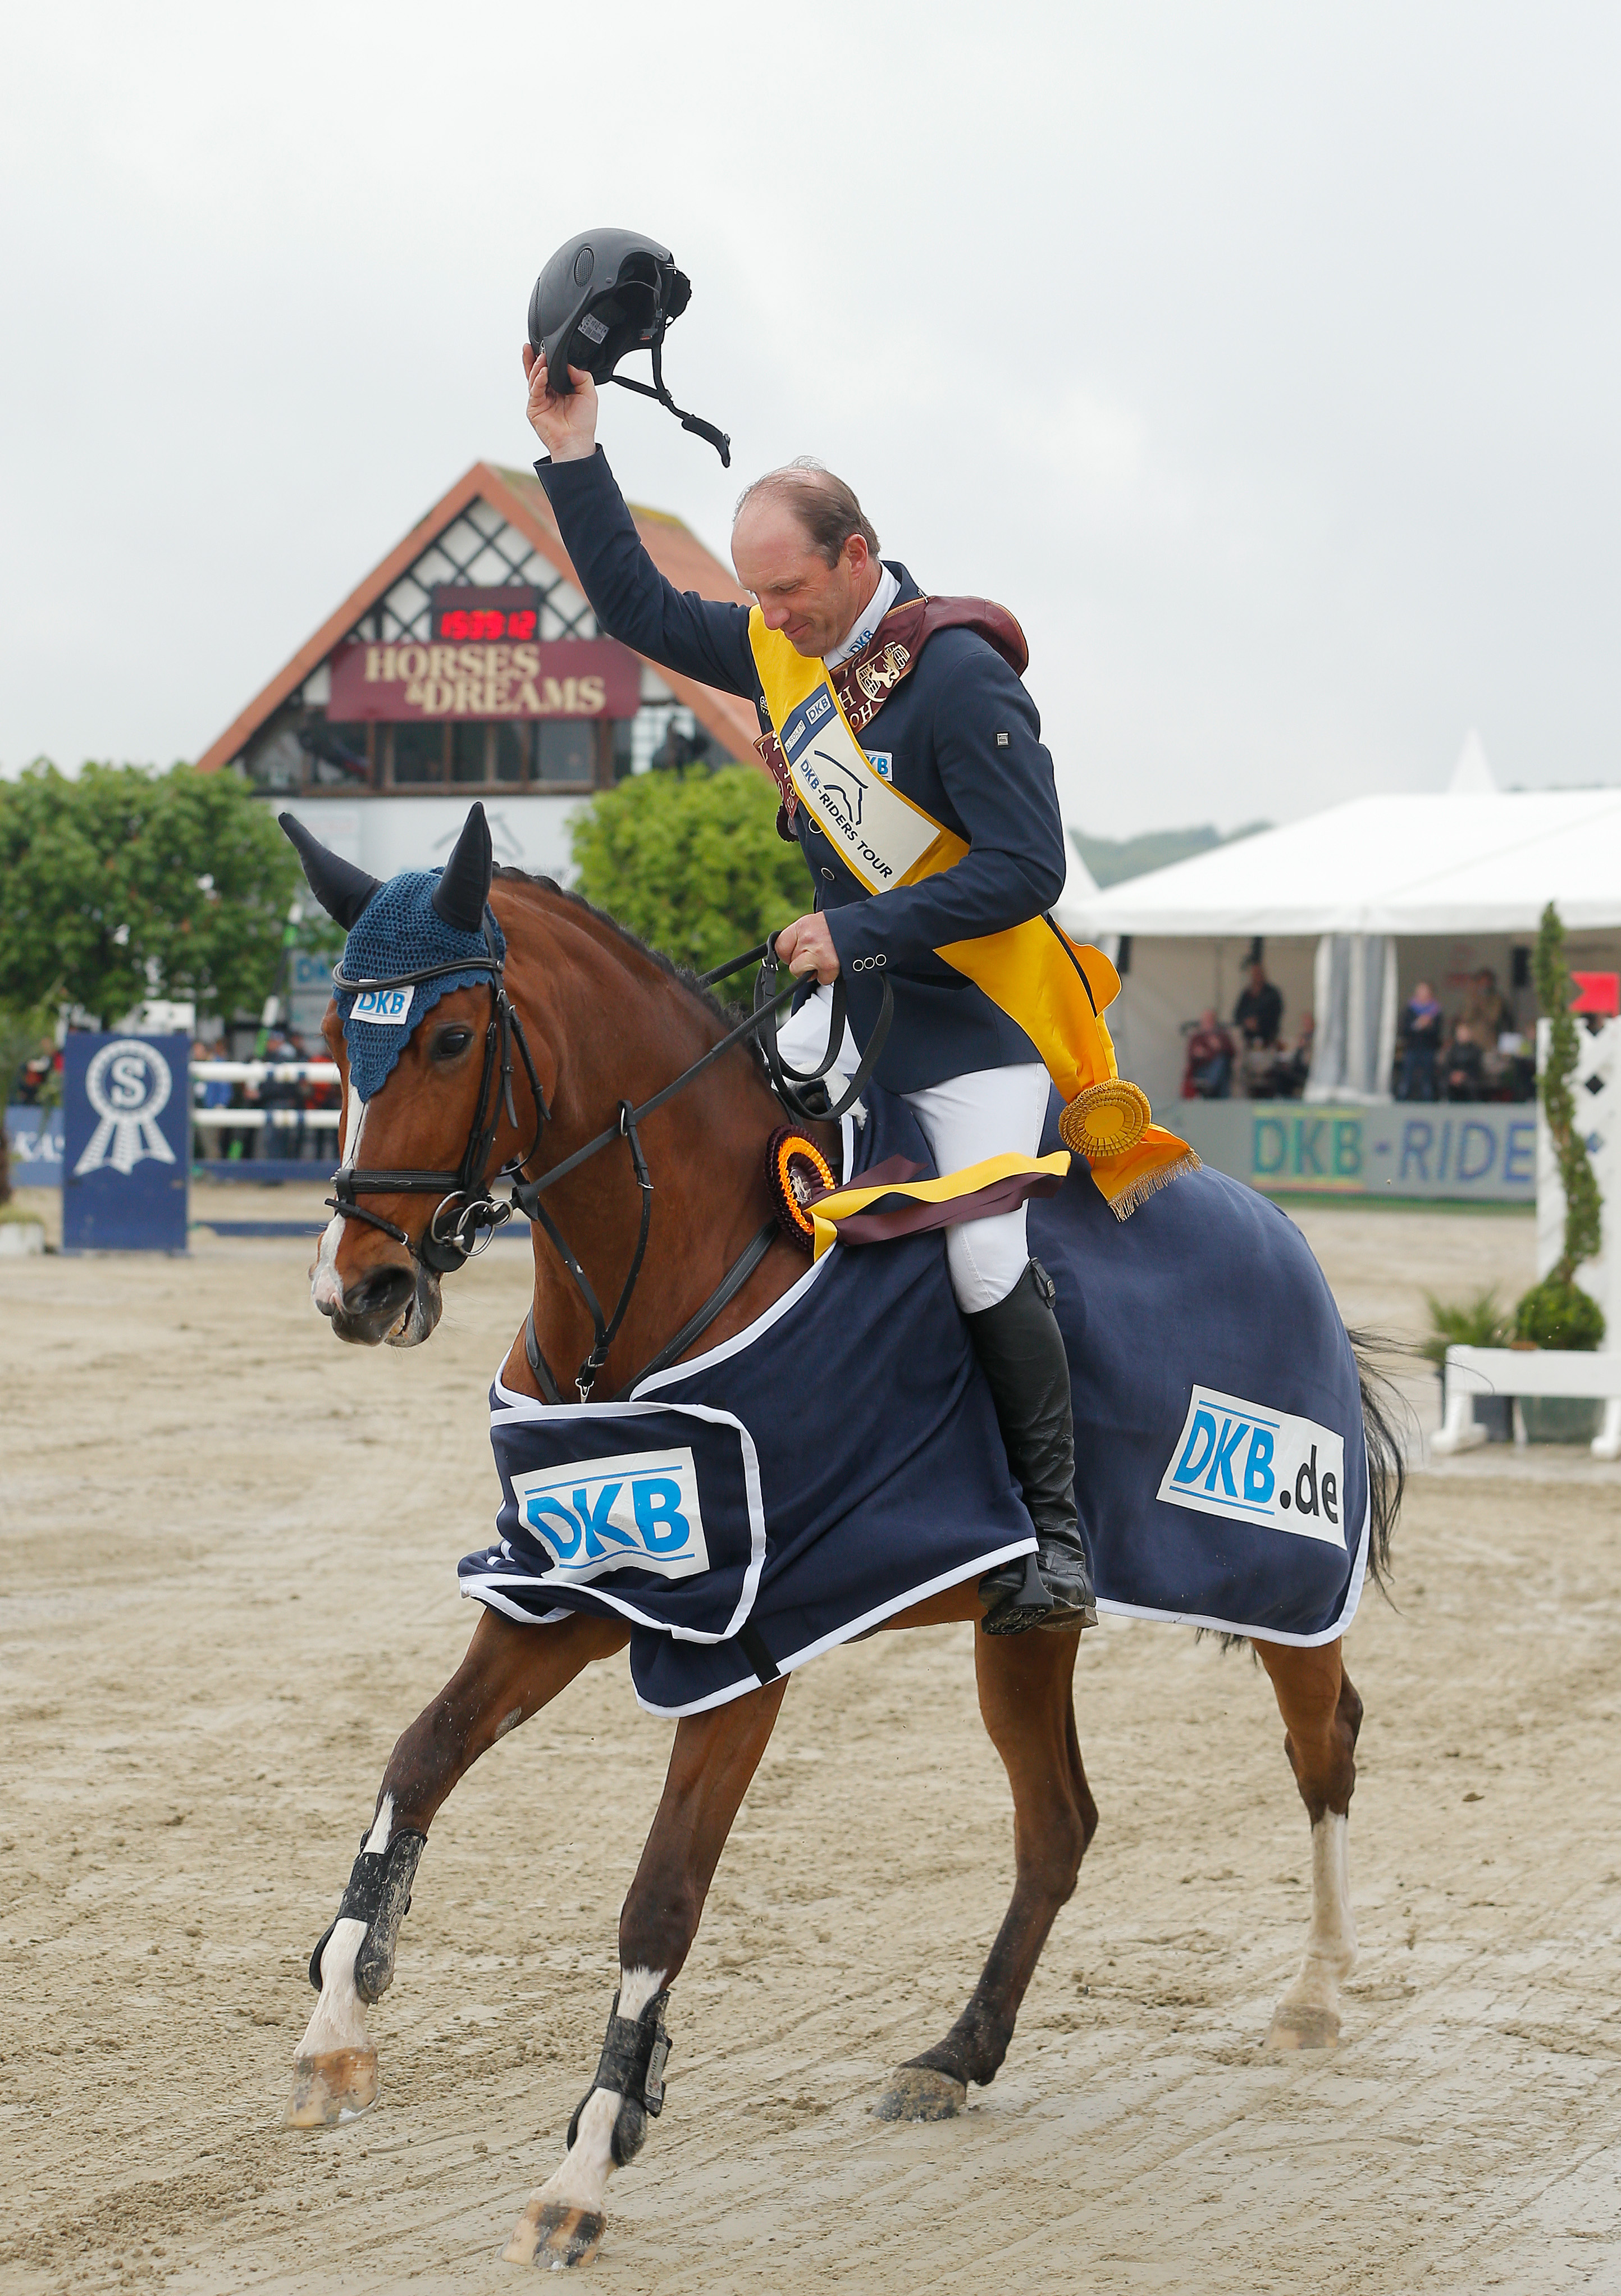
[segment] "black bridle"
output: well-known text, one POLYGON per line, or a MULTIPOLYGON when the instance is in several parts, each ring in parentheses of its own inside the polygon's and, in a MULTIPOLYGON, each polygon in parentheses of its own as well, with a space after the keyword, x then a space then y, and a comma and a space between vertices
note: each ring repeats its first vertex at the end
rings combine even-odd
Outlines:
MULTIPOLYGON (((594 1324, 594 1342, 575 1376, 577 1392, 586 1402, 626 1316, 645 1258, 654 1186, 638 1133, 642 1122, 741 1040, 755 1037, 774 1091, 791 1117, 802 1121, 838 1119, 853 1104, 869 1080, 890 1029, 894 998, 887 979, 874 1035, 845 1094, 833 1106, 812 1107, 798 1088, 825 1077, 838 1058, 845 1032, 847 1001, 843 976, 835 981, 827 1049, 817 1067, 799 1071, 782 1062, 777 1045, 777 1013, 799 985, 795 980, 779 988, 774 936, 698 980, 704 988, 759 961, 752 1013, 667 1085, 638 1106, 621 1100, 613 1123, 539 1178, 526 1177, 551 1118, 520 1016, 506 990, 488 909, 482 919, 487 955, 381 978, 350 980, 335 965, 332 978, 340 995, 397 989, 467 972, 487 974, 492 997, 478 1100, 460 1166, 454 1172, 339 1168, 327 1204, 343 1219, 359 1219, 398 1242, 435 1275, 451 1273, 488 1246, 495 1230, 520 1211, 540 1225, 574 1281, 594 1324), (605 1315, 585 1272, 540 1197, 551 1187, 620 1138, 626 1140, 642 1201, 638 1236, 629 1271, 611 1315, 605 1315), (536 1113, 529 1148, 500 1167, 494 1180, 512 1182, 510 1198, 494 1197, 487 1168, 503 1111, 518 1131, 513 1090, 513 1047, 523 1063, 536 1113), (361 1194, 438 1194, 440 1198, 420 1238, 356 1201, 361 1194)), ((755 1236, 703 1307, 625 1387, 677 1359, 740 1291, 780 1232, 774 1218, 755 1236)), ((548 1403, 561 1402, 558 1382, 539 1348, 532 1306, 524 1332, 527 1357, 548 1403)))
POLYGON ((361 1220, 405 1246, 422 1265, 437 1274, 451 1273, 487 1244, 495 1226, 512 1215, 512 1206, 501 1204, 488 1193, 487 1168, 503 1108, 516 1132, 512 1054, 515 1043, 524 1066, 536 1109, 535 1134, 527 1152, 503 1167, 496 1178, 519 1175, 537 1152, 549 1112, 520 1018, 504 988, 503 959, 498 953, 487 909, 482 925, 487 954, 383 978, 350 980, 338 964, 332 974, 336 992, 346 995, 401 988, 467 973, 488 975, 492 996, 477 1106, 460 1165, 455 1172, 340 1168, 333 1177, 334 1195, 325 1201, 343 1218, 361 1220), (356 1201, 363 1193, 433 1193, 441 1197, 419 1240, 413 1241, 405 1229, 356 1201), (447 1233, 440 1230, 441 1217, 452 1206, 460 1207, 447 1233))

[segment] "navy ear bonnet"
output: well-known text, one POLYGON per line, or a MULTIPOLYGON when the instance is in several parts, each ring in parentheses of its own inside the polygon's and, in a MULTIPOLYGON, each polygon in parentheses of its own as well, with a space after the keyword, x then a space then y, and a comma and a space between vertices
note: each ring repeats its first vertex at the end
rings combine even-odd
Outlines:
POLYGON ((487 906, 484 913, 489 937, 446 923, 430 899, 445 872, 405 871, 380 887, 348 931, 340 969, 348 980, 388 980, 406 972, 467 958, 469 969, 395 991, 366 995, 335 991, 348 1055, 350 1082, 364 1102, 376 1095, 389 1076, 412 1033, 428 1011, 452 989, 490 982, 490 957, 504 958, 506 946, 502 930, 487 906))

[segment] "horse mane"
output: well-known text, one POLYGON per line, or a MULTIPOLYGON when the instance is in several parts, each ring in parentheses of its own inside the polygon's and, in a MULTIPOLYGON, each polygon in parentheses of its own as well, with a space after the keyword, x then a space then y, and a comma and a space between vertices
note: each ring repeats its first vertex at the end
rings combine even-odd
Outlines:
POLYGON ((497 865, 493 872, 493 880, 528 886, 553 894, 580 910, 655 967, 725 1029, 735 1026, 746 1010, 741 1004, 725 1002, 707 988, 692 968, 679 964, 666 953, 645 943, 619 921, 579 893, 563 887, 552 878, 509 865, 497 865))

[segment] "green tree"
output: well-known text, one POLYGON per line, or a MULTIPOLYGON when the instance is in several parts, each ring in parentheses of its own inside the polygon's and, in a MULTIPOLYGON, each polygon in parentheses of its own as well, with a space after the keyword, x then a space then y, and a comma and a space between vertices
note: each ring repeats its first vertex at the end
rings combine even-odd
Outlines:
POLYGON ((37 1054, 53 1046, 53 1029, 55 1018, 55 998, 48 997, 29 1007, 10 1002, 0 995, 0 1207, 9 1201, 12 1193, 9 1151, 4 1128, 3 1111, 9 1104, 25 1063, 37 1054))
POLYGON ((572 851, 581 892, 644 940, 694 971, 707 970, 758 941, 810 907, 811 889, 800 851, 776 834, 777 794, 769 781, 755 767, 734 764, 700 778, 652 774, 634 777, 594 798, 572 824, 572 851))
POLYGON ((1592 1349, 1601 1343, 1605 1328, 1602 1310, 1574 1281, 1576 1267, 1597 1254, 1601 1246, 1601 1196, 1584 1137, 1579 1131, 1571 1080, 1580 1057, 1576 1023, 1571 1010, 1573 986, 1566 959, 1564 928, 1551 902, 1543 913, 1535 957, 1535 975, 1539 1004, 1551 1023, 1549 1054, 1538 1087, 1560 1177, 1566 1209, 1561 1254, 1545 1278, 1520 1299, 1516 1310, 1517 1334, 1545 1347, 1592 1349))
POLYGON ((137 767, 90 763, 72 780, 42 760, 12 782, 0 782, 0 977, 9 1000, 25 1007, 53 993, 109 1022, 151 996, 192 999, 204 1010, 223 1014, 258 1008, 280 978, 285 914, 302 878, 270 809, 230 772, 204 775, 183 764, 160 775, 137 767))

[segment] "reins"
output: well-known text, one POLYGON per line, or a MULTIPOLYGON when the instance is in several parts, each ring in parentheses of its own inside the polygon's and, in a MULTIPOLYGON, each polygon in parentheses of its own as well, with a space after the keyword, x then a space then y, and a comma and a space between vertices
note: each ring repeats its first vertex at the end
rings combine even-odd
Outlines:
MULTIPOLYGON (((847 999, 842 976, 835 982, 827 1049, 817 1067, 801 1071, 784 1063, 778 1048, 776 1015, 799 983, 778 987, 775 935, 698 980, 703 988, 759 961, 752 1013, 639 1107, 622 1099, 614 1122, 542 1176, 528 1179, 523 1169, 538 1153, 550 1116, 520 1014, 509 997, 487 907, 482 922, 487 955, 376 979, 350 980, 335 965, 333 985, 340 995, 390 990, 470 972, 488 974, 492 997, 478 1102, 461 1162, 455 1172, 339 1168, 327 1204, 342 1218, 359 1219, 397 1242, 435 1274, 449 1274, 488 1246, 496 1228, 520 1212, 539 1224, 562 1260, 593 1322, 594 1344, 574 1377, 580 1401, 587 1402, 630 1305, 645 1259, 654 1184, 638 1134, 641 1124, 746 1037, 757 1040, 774 1090, 790 1115, 800 1121, 835 1119, 852 1107, 872 1076, 890 1029, 894 995, 887 980, 873 1036, 846 1092, 835 1104, 815 1109, 798 1088, 823 1078, 836 1062, 845 1034, 847 999), (583 1267, 541 1199, 544 1193, 621 1137, 627 1142, 641 1201, 638 1237, 629 1270, 611 1314, 606 1315, 583 1267), (503 1108, 515 1132, 518 1127, 512 1086, 514 1043, 525 1070, 536 1109, 536 1128, 528 1151, 501 1166, 495 1181, 511 1180, 511 1195, 503 1201, 491 1194, 487 1167, 503 1108), (444 1193, 416 1242, 403 1227, 357 1202, 361 1194, 438 1193, 444 1193), (447 1232, 441 1229, 442 1217, 458 1206, 447 1232)), ((741 1290, 779 1232, 775 1218, 757 1233, 702 1307, 619 1392, 677 1359, 741 1290)), ((523 1330, 528 1361, 548 1404, 562 1401, 558 1382, 538 1345, 532 1304, 523 1330)))

